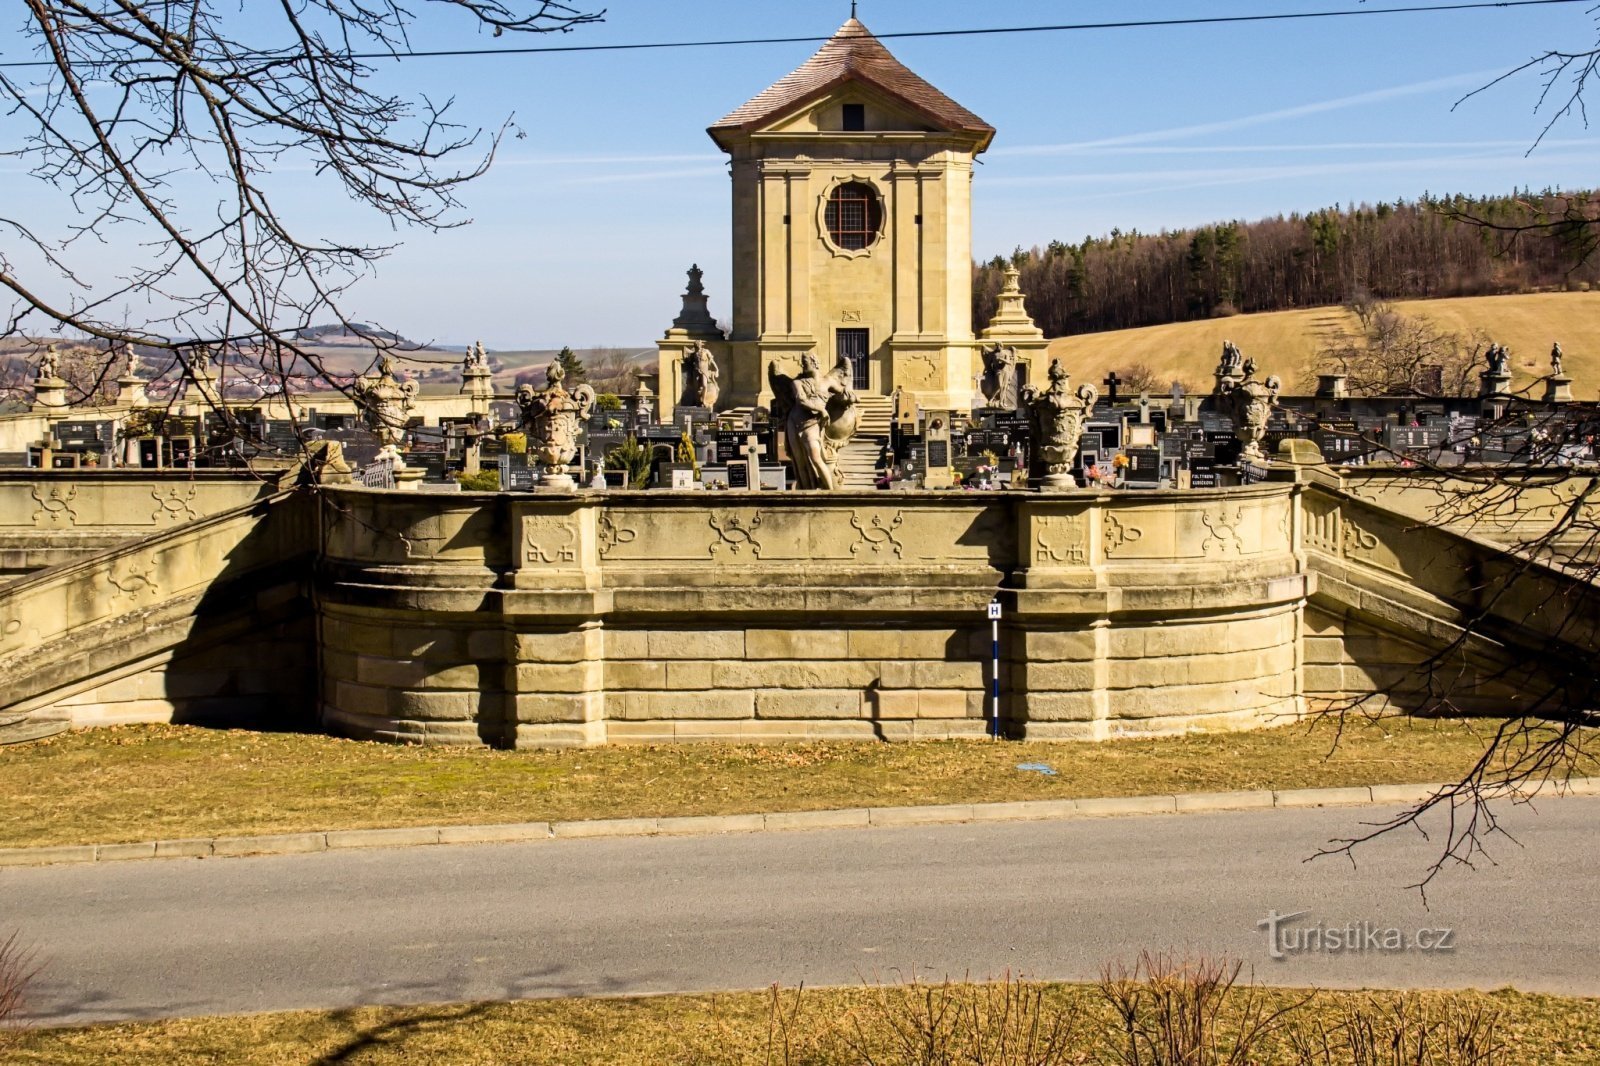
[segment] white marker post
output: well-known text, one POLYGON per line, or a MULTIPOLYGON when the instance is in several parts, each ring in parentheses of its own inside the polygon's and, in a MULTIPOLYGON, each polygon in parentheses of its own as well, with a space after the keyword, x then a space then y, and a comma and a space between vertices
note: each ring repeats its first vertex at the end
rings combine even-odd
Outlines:
POLYGON ((992 631, 991 656, 992 682, 991 687, 992 739, 1000 739, 1000 711, 999 707, 1000 685, 999 622, 1002 616, 1002 604, 996 599, 987 604, 987 612, 992 631))

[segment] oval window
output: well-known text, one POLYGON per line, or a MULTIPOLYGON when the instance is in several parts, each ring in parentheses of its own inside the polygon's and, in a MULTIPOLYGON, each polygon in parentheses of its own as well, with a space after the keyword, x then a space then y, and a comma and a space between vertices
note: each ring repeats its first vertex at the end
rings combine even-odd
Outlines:
POLYGON ((848 182, 834 188, 826 207, 825 220, 830 237, 835 245, 844 250, 864 250, 876 241, 882 222, 882 207, 876 191, 869 185, 861 182, 848 182))

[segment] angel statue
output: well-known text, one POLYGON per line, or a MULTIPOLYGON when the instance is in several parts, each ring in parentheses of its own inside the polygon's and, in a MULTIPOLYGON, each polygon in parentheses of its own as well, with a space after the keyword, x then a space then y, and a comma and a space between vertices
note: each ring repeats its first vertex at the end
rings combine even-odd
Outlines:
POLYGON ((818 361, 810 351, 801 355, 801 373, 794 377, 779 373, 772 364, 768 364, 768 379, 773 395, 771 411, 774 422, 783 427, 790 457, 795 464, 797 488, 832 490, 840 486, 840 477, 835 468, 837 453, 855 434, 859 413, 858 399, 850 389, 851 367, 848 358, 842 355, 828 374, 820 374, 818 361))
POLYGON ((982 351, 984 370, 981 380, 981 391, 991 409, 1014 412, 1018 406, 1016 377, 1017 351, 1014 347, 996 344, 982 351))
POLYGON ((1022 391, 1022 404, 1028 409, 1033 447, 1047 469, 1041 487, 1047 492, 1077 487, 1070 471, 1078 454, 1083 428, 1099 397, 1098 390, 1090 384, 1081 385, 1075 394, 1069 394, 1069 375, 1058 360, 1053 360, 1047 372, 1049 384, 1042 390, 1030 385, 1022 391))
POLYGON ((588 419, 594 407, 596 395, 592 387, 582 383, 569 392, 562 386, 566 372, 558 361, 552 361, 547 370, 547 388, 536 391, 527 383, 518 387, 515 398, 521 409, 522 427, 527 439, 528 454, 538 460, 544 470, 539 487, 543 491, 573 491, 577 485, 568 473, 568 467, 577 454, 580 423, 588 419))
POLYGON ((714 409, 720 395, 719 370, 713 353, 703 342, 697 341, 684 351, 682 367, 684 386, 678 406, 714 409))

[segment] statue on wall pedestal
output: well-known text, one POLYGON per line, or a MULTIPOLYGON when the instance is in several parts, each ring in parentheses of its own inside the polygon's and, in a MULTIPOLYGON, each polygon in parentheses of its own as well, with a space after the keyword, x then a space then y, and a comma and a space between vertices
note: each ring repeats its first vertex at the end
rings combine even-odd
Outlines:
POLYGON ((774 397, 771 409, 773 421, 784 429, 790 459, 795 463, 797 487, 801 489, 833 489, 839 487, 840 477, 834 467, 839 449, 853 437, 859 416, 858 398, 850 389, 851 371, 849 360, 842 355, 830 373, 820 374, 818 361, 812 353, 806 352, 801 356, 802 372, 794 377, 779 373, 772 364, 768 364, 768 378, 774 397))
POLYGON ((1016 367, 1018 354, 1014 347, 996 344, 982 352, 984 371, 981 380, 981 391, 992 410, 1015 411, 1018 406, 1016 367))
MULTIPOLYGON (((359 378, 352 384, 352 393, 361 409, 365 421, 381 444, 380 455, 394 460, 397 466, 404 466, 398 455, 399 445, 403 442, 406 423, 418 388, 414 381, 396 379, 394 360, 386 353, 378 359, 377 374, 359 378)), ((198 354, 191 362, 192 373, 202 373, 207 365, 198 354)))
POLYGON ((719 371, 713 352, 702 342, 696 341, 683 353, 683 392, 676 406, 714 409, 720 394, 719 371))
POLYGON ((559 362, 552 361, 547 371, 547 388, 537 391, 525 383, 516 390, 516 401, 521 409, 522 429, 526 435, 528 454, 541 464, 544 473, 538 488, 544 491, 572 491, 577 486, 566 470, 577 454, 580 422, 587 419, 594 408, 596 394, 590 385, 581 384, 569 392, 562 384, 566 374, 559 362))
POLYGON ((59 352, 56 344, 50 344, 40 357, 37 368, 36 381, 56 381, 59 377, 59 352))
POLYGON ((1048 492, 1077 487, 1070 470, 1076 458, 1083 429, 1099 397, 1098 389, 1088 384, 1080 386, 1075 394, 1069 394, 1069 376, 1058 360, 1053 360, 1048 370, 1048 386, 1041 390, 1030 385, 1022 391, 1022 404, 1027 408, 1032 432, 1032 445, 1047 468, 1042 487, 1048 492))
POLYGON ((1241 458, 1261 461, 1265 458, 1261 443, 1264 438, 1271 412, 1281 390, 1281 383, 1277 375, 1268 376, 1264 382, 1255 379, 1256 366, 1253 358, 1243 364, 1243 379, 1237 382, 1225 381, 1222 388, 1222 397, 1233 418, 1236 438, 1242 443, 1241 458))

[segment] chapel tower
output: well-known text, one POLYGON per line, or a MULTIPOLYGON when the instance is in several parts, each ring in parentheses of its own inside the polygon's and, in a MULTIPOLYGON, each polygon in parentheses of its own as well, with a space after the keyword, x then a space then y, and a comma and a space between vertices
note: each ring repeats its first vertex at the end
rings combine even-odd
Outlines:
MULTIPOLYGON (((867 395, 887 395, 899 386, 926 408, 967 409, 973 391, 974 343, 971 319, 971 201, 973 159, 993 141, 994 129, 902 64, 853 16, 809 61, 707 130, 731 161, 733 224, 732 332, 726 342, 713 344, 722 365, 722 407, 767 404, 766 366, 773 361, 792 374, 805 351, 814 351, 825 368, 842 355, 851 360, 855 390, 867 395)), ((662 343, 663 371, 672 359, 672 334, 662 343)))

